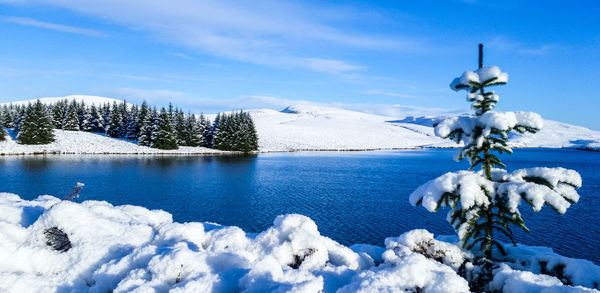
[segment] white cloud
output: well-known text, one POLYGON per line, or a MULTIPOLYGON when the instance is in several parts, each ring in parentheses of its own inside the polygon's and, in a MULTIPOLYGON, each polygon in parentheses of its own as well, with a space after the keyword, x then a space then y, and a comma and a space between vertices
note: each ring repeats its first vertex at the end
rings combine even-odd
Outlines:
POLYGON ((31 18, 17 17, 2 17, 1 20, 22 25, 35 27, 47 29, 64 32, 76 34, 99 37, 106 36, 106 34, 96 30, 89 29, 71 26, 40 21, 31 18))
MULTIPOLYGON (((362 69, 362 66, 350 64, 337 58, 324 58, 308 52, 322 52, 314 49, 319 48, 335 53, 337 48, 378 50, 387 49, 414 51, 419 42, 397 36, 381 36, 371 35, 355 30, 350 30, 342 23, 346 14, 352 14, 351 9, 339 9, 339 18, 334 20, 318 16, 322 6, 297 2, 273 1, 227 1, 207 0, 203 1, 187 0, 160 1, 132 0, 127 1, 113 0, 25 0, 26 3, 43 3, 67 9, 128 27, 134 30, 148 32, 165 42, 198 50, 205 53, 246 62, 279 67, 298 67, 320 72, 337 73, 350 72, 362 69)), ((179 52, 171 55, 184 57, 179 52)))

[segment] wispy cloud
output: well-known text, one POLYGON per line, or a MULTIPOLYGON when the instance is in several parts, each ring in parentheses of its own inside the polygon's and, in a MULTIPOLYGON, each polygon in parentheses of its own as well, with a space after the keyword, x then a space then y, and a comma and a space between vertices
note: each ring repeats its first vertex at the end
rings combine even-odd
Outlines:
POLYGON ((108 36, 104 33, 96 30, 66 25, 47 22, 40 21, 35 19, 22 17, 16 17, 12 16, 10 17, 1 17, 0 19, 3 21, 14 23, 27 26, 31 26, 41 28, 70 33, 84 35, 88 36, 101 37, 108 36))
POLYGON ((545 44, 537 46, 529 45, 523 43, 509 38, 505 36, 497 36, 485 43, 487 47, 496 49, 500 50, 513 51, 521 54, 532 55, 543 55, 553 50, 559 49, 563 46, 556 44, 545 44))
POLYGON ((193 58, 184 53, 178 52, 166 52, 167 54, 181 58, 185 59, 192 60, 193 58))
MULTIPOLYGON (((92 0, 71 1, 57 0, 29 0, 28 3, 40 3, 53 5, 91 16, 127 27, 133 30, 149 32, 162 41, 220 57, 258 64, 279 67, 293 67, 336 74, 361 70, 365 66, 351 63, 333 57, 338 49, 353 50, 408 50, 413 51, 420 46, 419 41, 395 35, 375 35, 348 28, 343 22, 344 15, 352 13, 351 9, 339 9, 339 19, 333 20, 321 17, 314 12, 322 9, 318 3, 287 2, 266 0, 257 2, 208 0, 204 1, 182 0, 149 3, 144 0, 116 1, 92 0), (325 51, 329 52, 328 57, 319 56, 325 51)), ((175 56, 185 58, 190 56, 180 53, 168 53, 175 56)))
POLYGON ((394 97, 403 98, 420 98, 420 96, 408 94, 404 94, 392 92, 388 92, 379 90, 367 90, 362 93, 369 95, 378 95, 394 97))

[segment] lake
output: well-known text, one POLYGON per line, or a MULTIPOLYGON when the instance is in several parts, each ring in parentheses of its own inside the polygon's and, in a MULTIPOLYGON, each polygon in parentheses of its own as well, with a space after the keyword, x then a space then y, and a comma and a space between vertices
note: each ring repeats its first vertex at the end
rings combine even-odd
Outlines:
MULTIPOLYGON (((172 214, 175 222, 204 221, 237 226, 249 232, 259 232, 269 227, 277 214, 298 213, 311 217, 317 224, 321 233, 344 244, 367 243, 383 246, 384 237, 397 236, 410 229, 424 228, 436 234, 454 234, 453 230, 445 220, 446 212, 430 213, 423 208, 411 206, 407 198, 419 185, 446 172, 467 168, 467 162, 456 163, 451 159, 455 150, 447 149, 371 152, 323 152, 267 153, 247 157, 225 156, 67 156, 0 157, 0 191, 16 193, 25 199, 32 199, 42 194, 49 194, 59 197, 66 195, 77 181, 85 183, 81 198, 76 200, 104 200, 116 205, 129 204, 165 210, 172 214)), ((578 190, 582 199, 562 216, 555 214, 548 206, 536 214, 525 204, 521 207, 527 225, 533 233, 516 232, 517 241, 524 244, 548 246, 564 256, 590 259, 600 265, 600 153, 565 149, 517 149, 513 155, 501 156, 509 170, 526 167, 559 166, 576 170, 583 176, 583 187, 578 190)))

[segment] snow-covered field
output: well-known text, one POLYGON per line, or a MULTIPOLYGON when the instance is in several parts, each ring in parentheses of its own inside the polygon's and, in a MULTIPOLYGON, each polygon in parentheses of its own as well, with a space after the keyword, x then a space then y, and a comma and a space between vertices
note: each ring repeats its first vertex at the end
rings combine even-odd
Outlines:
MULTIPOLYGON (((320 107, 308 105, 297 105, 289 107, 282 111, 266 110, 251 110, 250 112, 255 122, 259 137, 260 150, 267 151, 279 150, 326 149, 342 150, 363 149, 380 149, 438 147, 457 147, 455 143, 435 136, 432 123, 442 121, 440 117, 416 117, 400 120, 389 117, 369 114, 334 108, 320 107)), ((535 134, 515 135, 510 138, 509 143, 515 147, 581 148, 600 149, 600 132, 581 127, 549 120, 545 120, 543 129, 535 134)))
MULTIPOLYGON (((435 136, 432 124, 441 121, 442 117, 411 117, 400 120, 396 117, 389 117, 309 104, 297 104, 280 111, 268 109, 250 110, 258 132, 260 151, 341 150, 400 149, 430 147, 457 147, 455 143, 435 136)), ((208 149, 183 147, 176 151, 160 151, 145 147, 139 147, 131 143, 87 133, 57 131, 57 142, 47 146, 20 146, 13 142, 0 142, 0 153, 9 154, 30 154, 44 151, 64 153, 126 153, 130 154, 141 153, 203 153, 216 151, 208 149)), ((539 147, 560 148, 564 147, 600 150, 600 132, 581 127, 545 119, 544 128, 536 134, 514 135, 510 138, 510 144, 515 147, 539 147)), ((115 99, 101 97, 77 95, 73 96, 39 99, 46 103, 52 103, 62 99, 74 99, 90 104, 112 103, 115 99)), ((19 101, 12 104, 23 104, 29 101, 19 101)), ((206 115, 211 118, 215 115, 206 115)))
POLYGON ((201 147, 181 147, 176 150, 161 150, 143 146, 139 146, 133 142, 107 137, 102 134, 97 134, 79 131, 74 131, 54 130, 55 137, 55 141, 46 145, 22 145, 17 143, 14 139, 14 134, 6 141, 0 142, 0 155, 5 155, 52 154, 211 154, 230 153, 223 151, 201 147))
MULTIPOLYGON (((69 202, 45 195, 31 201, 23 200, 14 194, 0 193, 0 291, 7 292, 195 292, 466 292, 470 290, 467 281, 456 272, 471 270, 471 255, 454 244, 455 238, 449 236, 434 239, 432 234, 424 230, 412 230, 398 237, 386 238, 384 247, 360 244, 346 247, 320 234, 316 225, 311 219, 301 215, 277 216, 271 228, 257 234, 245 232, 238 228, 209 223, 175 223, 167 212, 134 206, 114 206, 102 201, 69 202), (48 246, 44 231, 54 226, 67 234, 71 248, 61 253, 48 246)), ((592 289, 600 284, 600 267, 588 261, 567 258, 555 254, 548 248, 506 245, 508 254, 496 269, 490 288, 506 292, 600 292, 592 289)))

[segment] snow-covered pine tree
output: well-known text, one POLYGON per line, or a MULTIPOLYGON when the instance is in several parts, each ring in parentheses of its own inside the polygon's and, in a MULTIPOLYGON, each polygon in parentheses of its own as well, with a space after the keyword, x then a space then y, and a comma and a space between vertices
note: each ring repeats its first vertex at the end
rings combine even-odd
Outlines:
POLYGON ((194 146, 192 147, 200 146, 202 142, 202 134, 203 132, 201 128, 202 126, 196 119, 194 114, 189 113, 185 118, 185 146, 194 146))
POLYGON ((6 105, 3 105, 2 110, 2 117, 0 122, 4 127, 9 128, 13 128, 14 126, 14 111, 13 106, 11 103, 10 107, 6 105))
POLYGON ((152 116, 149 108, 146 102, 144 101, 141 106, 138 117, 140 127, 138 139, 138 145, 145 146, 152 146, 152 132, 153 128, 152 121, 152 116))
POLYGON ((77 111, 77 115, 79 124, 79 128, 80 130, 83 129, 83 124, 85 120, 86 116, 86 106, 84 101, 83 100, 79 103, 76 103, 75 100, 73 100, 75 103, 77 111))
POLYGON ((122 125, 123 121, 122 113, 119 106, 116 102, 113 102, 113 104, 112 108, 110 112, 109 124, 106 131, 106 135, 111 137, 120 138, 118 137, 123 137, 123 128, 122 130, 123 123, 122 125))
POLYGON ((152 147, 160 149, 176 149, 178 148, 176 135, 171 123, 169 116, 165 108, 162 108, 160 113, 156 127, 155 134, 153 138, 152 147))
POLYGON ((110 103, 106 102, 108 103, 104 103, 101 108, 102 126, 104 130, 103 132, 105 132, 108 130, 110 123, 111 110, 111 106, 110 103))
POLYGON ((19 123, 19 130, 17 136, 17 140, 19 144, 47 144, 54 141, 52 116, 47 111, 45 106, 38 99, 36 102, 28 104, 25 110, 22 119, 19 123))
POLYGON ((20 129, 20 123, 22 122, 23 118, 25 115, 25 111, 26 107, 24 106, 18 105, 16 108, 17 115, 16 113, 14 123, 14 129, 16 133, 18 133, 20 129))
POLYGON ((222 150, 226 150, 226 138, 227 134, 226 127, 227 129, 228 119, 229 115, 223 113, 219 113, 215 119, 212 130, 212 148, 222 150))
POLYGON ((174 124, 174 129, 176 134, 177 140, 178 145, 187 145, 188 138, 187 140, 186 136, 185 117, 183 111, 176 109, 173 115, 175 120, 173 124, 174 124))
POLYGON ((137 105, 134 105, 131 107, 131 111, 129 111, 130 120, 127 124, 126 132, 126 136, 125 137, 130 140, 137 140, 140 133, 139 116, 139 109, 137 105))
POLYGON ((201 146, 206 147, 211 147, 212 145, 212 140, 211 121, 202 114, 200 116, 199 122, 202 126, 201 128, 203 132, 202 135, 202 142, 201 146))
POLYGON ((435 135, 445 138, 449 138, 457 142, 464 142, 464 146, 458 151, 457 160, 468 158, 472 169, 481 164, 481 171, 466 171, 450 172, 424 184, 410 195, 410 202, 414 205, 421 205, 431 212, 435 212, 441 207, 451 207, 447 219, 457 232, 463 246, 467 249, 473 249, 476 254, 482 253, 484 264, 493 259, 493 248, 504 254, 503 245, 497 241, 497 234, 501 233, 515 243, 510 225, 514 225, 528 232, 518 208, 523 201, 531 205, 536 213, 546 204, 560 214, 565 213, 568 208, 580 198, 576 191, 581 185, 581 178, 576 171, 559 168, 547 168, 543 167, 522 169, 507 172, 504 165, 494 153, 512 153, 512 149, 507 145, 508 134, 512 131, 534 133, 543 127, 543 120, 538 114, 529 112, 496 112, 491 110, 498 101, 498 96, 492 91, 487 91, 487 87, 506 84, 508 80, 508 75, 495 66, 483 67, 482 45, 480 45, 479 70, 465 72, 449 85, 454 91, 466 90, 468 99, 475 111, 475 115, 463 115, 447 119, 435 126, 435 135))
POLYGON ((73 101, 68 107, 67 112, 62 124, 62 129, 65 130, 78 131, 80 130, 79 125, 79 121, 77 113, 77 105, 74 99, 73 101))
POLYGON ((118 105, 119 113, 120 111, 121 120, 121 124, 119 128, 121 132, 120 137, 126 138, 127 134, 127 129, 130 122, 132 118, 131 119, 131 114, 128 107, 127 103, 124 99, 123 102, 118 105))
POLYGON ((101 122, 102 119, 100 114, 96 106, 92 104, 88 109, 85 118, 83 125, 83 131, 92 132, 104 132, 104 129, 101 122))
POLYGON ((63 123, 66 117, 68 109, 68 104, 67 100, 59 100, 50 108, 52 108, 52 112, 54 124, 55 129, 63 129, 63 123))
POLYGON ((3 126, 4 125, 0 125, 0 141, 5 141, 7 137, 7 134, 3 126))
POLYGON ((241 123, 240 140, 238 150, 240 151, 247 152, 254 151, 258 150, 258 137, 256 129, 250 114, 246 112, 240 113, 241 117, 241 123))

